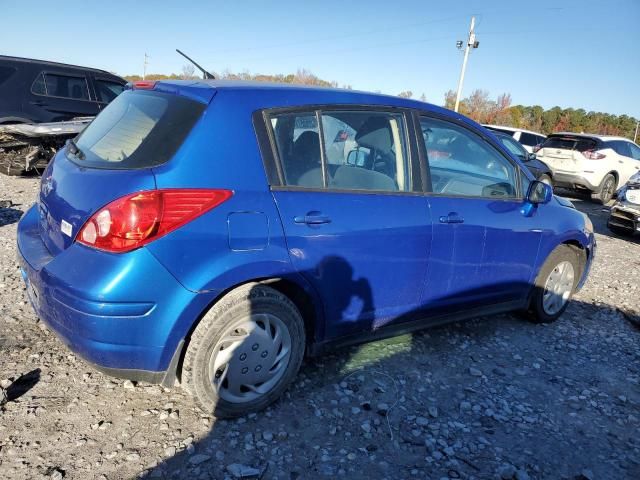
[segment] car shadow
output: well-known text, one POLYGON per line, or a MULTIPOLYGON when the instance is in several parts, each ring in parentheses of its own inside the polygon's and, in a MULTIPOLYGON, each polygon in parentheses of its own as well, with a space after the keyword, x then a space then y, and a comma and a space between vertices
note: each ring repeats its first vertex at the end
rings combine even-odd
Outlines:
MULTIPOLYGON (((305 359, 297 377, 281 398, 263 411, 249 414, 237 419, 213 419, 210 431, 201 439, 145 471, 142 476, 153 478, 262 478, 266 479, 365 478, 406 478, 417 475, 422 477, 489 478, 500 466, 500 458, 524 450, 530 459, 545 459, 554 463, 559 477, 569 475, 562 470, 595 458, 610 446, 595 427, 572 417, 573 407, 562 400, 566 395, 566 384, 554 369, 541 358, 532 365, 517 366, 511 342, 527 344, 543 327, 512 314, 498 314, 437 327, 437 317, 423 323, 432 328, 333 351, 323 356, 305 359), (548 431, 535 421, 529 426, 525 421, 518 425, 526 435, 517 435, 510 423, 490 408, 487 397, 526 403, 531 418, 548 417, 554 428, 548 431), (477 354, 467 351, 472 345, 488 354, 482 366, 493 365, 491 372, 479 371, 477 354), (557 456, 557 450, 564 438, 573 438, 580 446, 557 456), (503 378, 502 382, 491 383, 488 377, 503 378), (471 446, 461 448, 460 438, 471 446), (477 417, 471 424, 468 415, 472 413, 477 417)), ((352 269, 344 266, 340 260, 333 271, 345 274, 341 305, 351 305, 349 283, 357 286, 352 295, 367 297, 371 292, 364 279, 352 278, 352 269)), ((611 311, 605 306, 573 301, 564 316, 574 320, 597 318, 600 310, 611 311)), ((594 372, 575 364, 575 378, 590 384, 609 381, 604 373, 594 380, 594 372)), ((624 478, 624 470, 595 460, 590 467, 599 479, 600 466, 617 478, 624 478)), ((560 345, 542 344, 540 356, 555 354, 560 345)), ((425 312, 411 312, 396 321, 415 322, 425 312)), ((362 303, 373 307, 373 297, 362 303)))

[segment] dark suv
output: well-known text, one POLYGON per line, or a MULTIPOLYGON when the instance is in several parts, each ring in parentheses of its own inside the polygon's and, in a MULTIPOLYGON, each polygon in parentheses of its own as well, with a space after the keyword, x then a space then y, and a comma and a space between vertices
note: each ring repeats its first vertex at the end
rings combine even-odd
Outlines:
POLYGON ((126 80, 102 70, 45 61, 5 56, 0 56, 0 124, 55 122, 69 120, 75 117, 94 116, 123 90, 126 80))

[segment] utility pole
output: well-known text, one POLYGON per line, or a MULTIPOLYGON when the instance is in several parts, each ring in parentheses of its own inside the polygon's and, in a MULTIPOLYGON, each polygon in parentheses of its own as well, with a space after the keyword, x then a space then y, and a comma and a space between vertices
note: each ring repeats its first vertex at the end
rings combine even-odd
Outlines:
POLYGON ((634 143, 637 143, 637 138, 640 125, 640 121, 638 121, 636 127, 634 137, 634 143))
POLYGON ((144 54, 143 73, 142 79, 145 80, 147 67, 148 63, 148 59, 151 58, 147 55, 146 51, 144 54))
MULTIPOLYGON (((475 17, 472 15, 468 39, 467 40, 464 53, 464 57, 460 76, 458 86, 454 110, 456 112, 458 112, 459 106, 463 85, 466 67, 469 55, 471 48, 478 48, 479 43, 475 38, 474 28, 475 26, 475 17)), ((458 41, 456 45, 460 49, 464 43, 462 41, 458 41)))

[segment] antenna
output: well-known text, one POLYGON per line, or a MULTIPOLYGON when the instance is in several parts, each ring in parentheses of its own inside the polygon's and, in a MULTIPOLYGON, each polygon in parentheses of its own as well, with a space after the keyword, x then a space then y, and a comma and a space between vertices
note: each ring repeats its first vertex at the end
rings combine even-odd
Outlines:
POLYGON ((150 58, 146 52, 144 54, 143 73, 142 79, 145 80, 146 75, 147 65, 149 64, 148 59, 150 58))
POLYGON ((215 79, 214 75, 213 75, 207 71, 192 59, 180 50, 176 48, 176 52, 183 56, 202 72, 203 74, 204 79, 215 79))

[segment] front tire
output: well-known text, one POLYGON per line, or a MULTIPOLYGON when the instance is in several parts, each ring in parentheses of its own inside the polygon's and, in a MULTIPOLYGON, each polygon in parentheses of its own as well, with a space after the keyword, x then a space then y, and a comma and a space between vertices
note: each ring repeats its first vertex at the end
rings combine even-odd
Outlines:
POLYGON ((259 284, 248 284, 237 288, 224 296, 206 313, 192 334, 183 362, 182 379, 186 388, 195 398, 202 409, 220 418, 233 418, 264 409, 283 393, 296 376, 302 362, 305 346, 305 332, 303 320, 296 306, 283 294, 267 286, 259 284))
POLYGON ((614 194, 615 194, 617 183, 615 176, 612 174, 607 174, 604 178, 599 188, 598 192, 593 192, 591 195, 592 200, 605 205, 612 199, 614 194))
POLYGON ((585 267, 585 261, 584 254, 578 248, 567 245, 560 245, 550 254, 541 269, 535 281, 534 291, 531 298, 528 310, 530 320, 536 323, 549 323, 558 319, 565 311, 574 293, 585 267))

